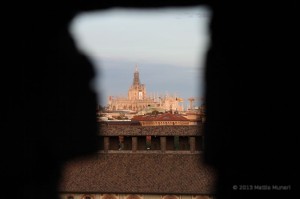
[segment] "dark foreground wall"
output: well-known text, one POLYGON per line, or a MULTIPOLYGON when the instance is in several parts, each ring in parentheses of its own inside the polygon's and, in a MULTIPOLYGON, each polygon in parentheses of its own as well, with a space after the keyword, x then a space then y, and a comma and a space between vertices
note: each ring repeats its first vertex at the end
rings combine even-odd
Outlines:
POLYGON ((298 189, 293 182, 296 152, 294 135, 299 132, 292 121, 292 113, 295 105, 292 101, 297 90, 295 89, 294 68, 298 66, 295 62, 295 52, 292 48, 295 44, 295 17, 296 7, 293 2, 283 1, 279 4, 263 4, 259 1, 248 3, 241 1, 237 3, 230 1, 154 1, 103 1, 99 0, 55 1, 30 1, 13 2, 3 8, 8 26, 3 29, 9 37, 3 37, 9 44, 5 50, 10 55, 4 65, 13 70, 11 80, 2 85, 6 87, 19 79, 15 74, 20 71, 22 83, 15 87, 8 87, 7 103, 2 106, 8 109, 5 116, 12 118, 11 123, 5 123, 11 131, 1 131, 10 133, 15 137, 2 152, 5 154, 3 162, 7 169, 1 171, 2 179, 11 179, 13 190, 20 190, 23 198, 57 198, 56 191, 62 168, 66 160, 96 152, 96 96, 89 88, 89 82, 95 74, 88 60, 76 51, 74 44, 68 33, 68 24, 77 13, 83 10, 105 9, 112 6, 135 7, 209 4, 214 12, 211 25, 212 45, 207 57, 206 85, 207 117, 206 133, 207 149, 206 159, 219 170, 219 182, 217 186, 220 198, 254 198, 264 195, 268 198, 289 198, 291 191, 298 189), (283 191, 269 190, 265 191, 255 190, 232 190, 235 185, 255 185, 291 185, 291 190, 283 191), (20 136, 23 147, 11 156, 6 153, 19 146, 20 136), (23 158, 20 162, 19 153, 23 153, 23 158), (24 179, 23 183, 19 183, 20 179, 24 179))
POLYGON ((223 3, 214 5, 214 17, 211 24, 212 34, 212 45, 207 57, 206 86, 207 114, 207 124, 205 130, 207 151, 206 156, 207 160, 217 166, 220 173, 218 187, 220 198, 256 198, 265 196, 267 198, 286 198, 298 189, 296 181, 296 149, 297 141, 295 131, 297 131, 294 115, 296 105, 295 102, 296 80, 293 67, 296 63, 295 50, 295 11, 293 3, 289 2, 274 3, 270 4, 253 2, 249 3, 242 2, 233 4, 227 1, 223 3), (281 185, 285 190, 278 190, 281 185))

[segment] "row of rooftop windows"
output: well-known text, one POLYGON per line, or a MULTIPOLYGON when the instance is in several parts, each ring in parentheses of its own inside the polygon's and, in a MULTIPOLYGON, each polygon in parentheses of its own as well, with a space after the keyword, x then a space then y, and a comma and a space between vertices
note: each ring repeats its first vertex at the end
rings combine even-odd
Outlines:
POLYGON ((162 151, 192 151, 190 152, 199 151, 203 151, 204 141, 203 136, 195 136, 197 137, 189 136, 112 136, 102 137, 102 136, 98 139, 100 140, 99 149, 101 151, 106 151, 104 152, 113 151, 141 151, 145 150, 162 151))

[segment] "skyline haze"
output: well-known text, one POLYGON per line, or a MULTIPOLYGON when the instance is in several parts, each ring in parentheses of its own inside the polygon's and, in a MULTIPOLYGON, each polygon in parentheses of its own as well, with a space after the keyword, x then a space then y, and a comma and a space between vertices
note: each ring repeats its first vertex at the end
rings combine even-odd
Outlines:
POLYGON ((82 13, 75 18, 70 27, 70 31, 76 43, 79 50, 89 57, 94 66, 97 76, 93 83, 93 87, 97 93, 99 102, 102 106, 106 105, 108 96, 127 96, 128 89, 132 83, 135 65, 138 65, 141 83, 145 84, 147 89, 148 94, 152 93, 177 95, 185 99, 192 97, 203 97, 204 59, 209 42, 209 36, 207 28, 210 17, 210 13, 208 9, 204 7, 192 7, 194 8, 174 9, 151 9, 147 10, 129 9, 114 9, 107 11, 82 13))

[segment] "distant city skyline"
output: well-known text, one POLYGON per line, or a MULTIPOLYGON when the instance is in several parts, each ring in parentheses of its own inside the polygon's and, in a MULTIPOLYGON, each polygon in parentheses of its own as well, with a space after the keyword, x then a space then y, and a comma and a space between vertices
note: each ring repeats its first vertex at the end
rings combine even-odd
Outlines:
POLYGON ((186 99, 190 97, 203 97, 203 67, 205 55, 209 41, 209 36, 207 28, 210 17, 210 13, 208 9, 203 7, 192 7, 194 8, 176 9, 154 9, 150 10, 118 9, 107 11, 82 13, 75 18, 70 26, 70 31, 76 42, 79 50, 88 56, 95 67, 95 71, 97 76, 92 85, 98 94, 99 104, 106 105, 108 96, 127 96, 128 89, 132 83, 135 65, 138 65, 141 83, 145 84, 148 94, 152 93, 176 95, 186 99))

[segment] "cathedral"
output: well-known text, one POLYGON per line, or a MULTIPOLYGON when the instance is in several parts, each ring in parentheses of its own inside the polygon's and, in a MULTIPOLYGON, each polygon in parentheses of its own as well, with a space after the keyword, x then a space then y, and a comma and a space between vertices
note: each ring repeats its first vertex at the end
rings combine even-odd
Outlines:
POLYGON ((138 67, 136 65, 133 80, 133 82, 128 91, 128 96, 127 98, 110 96, 108 102, 108 110, 111 111, 124 110, 128 110, 136 112, 142 111, 148 108, 148 107, 152 107, 160 109, 166 111, 183 111, 183 106, 179 103, 184 101, 179 97, 167 96, 157 97, 159 96, 153 97, 147 97, 146 88, 145 84, 141 84, 140 80, 139 75, 138 67))

